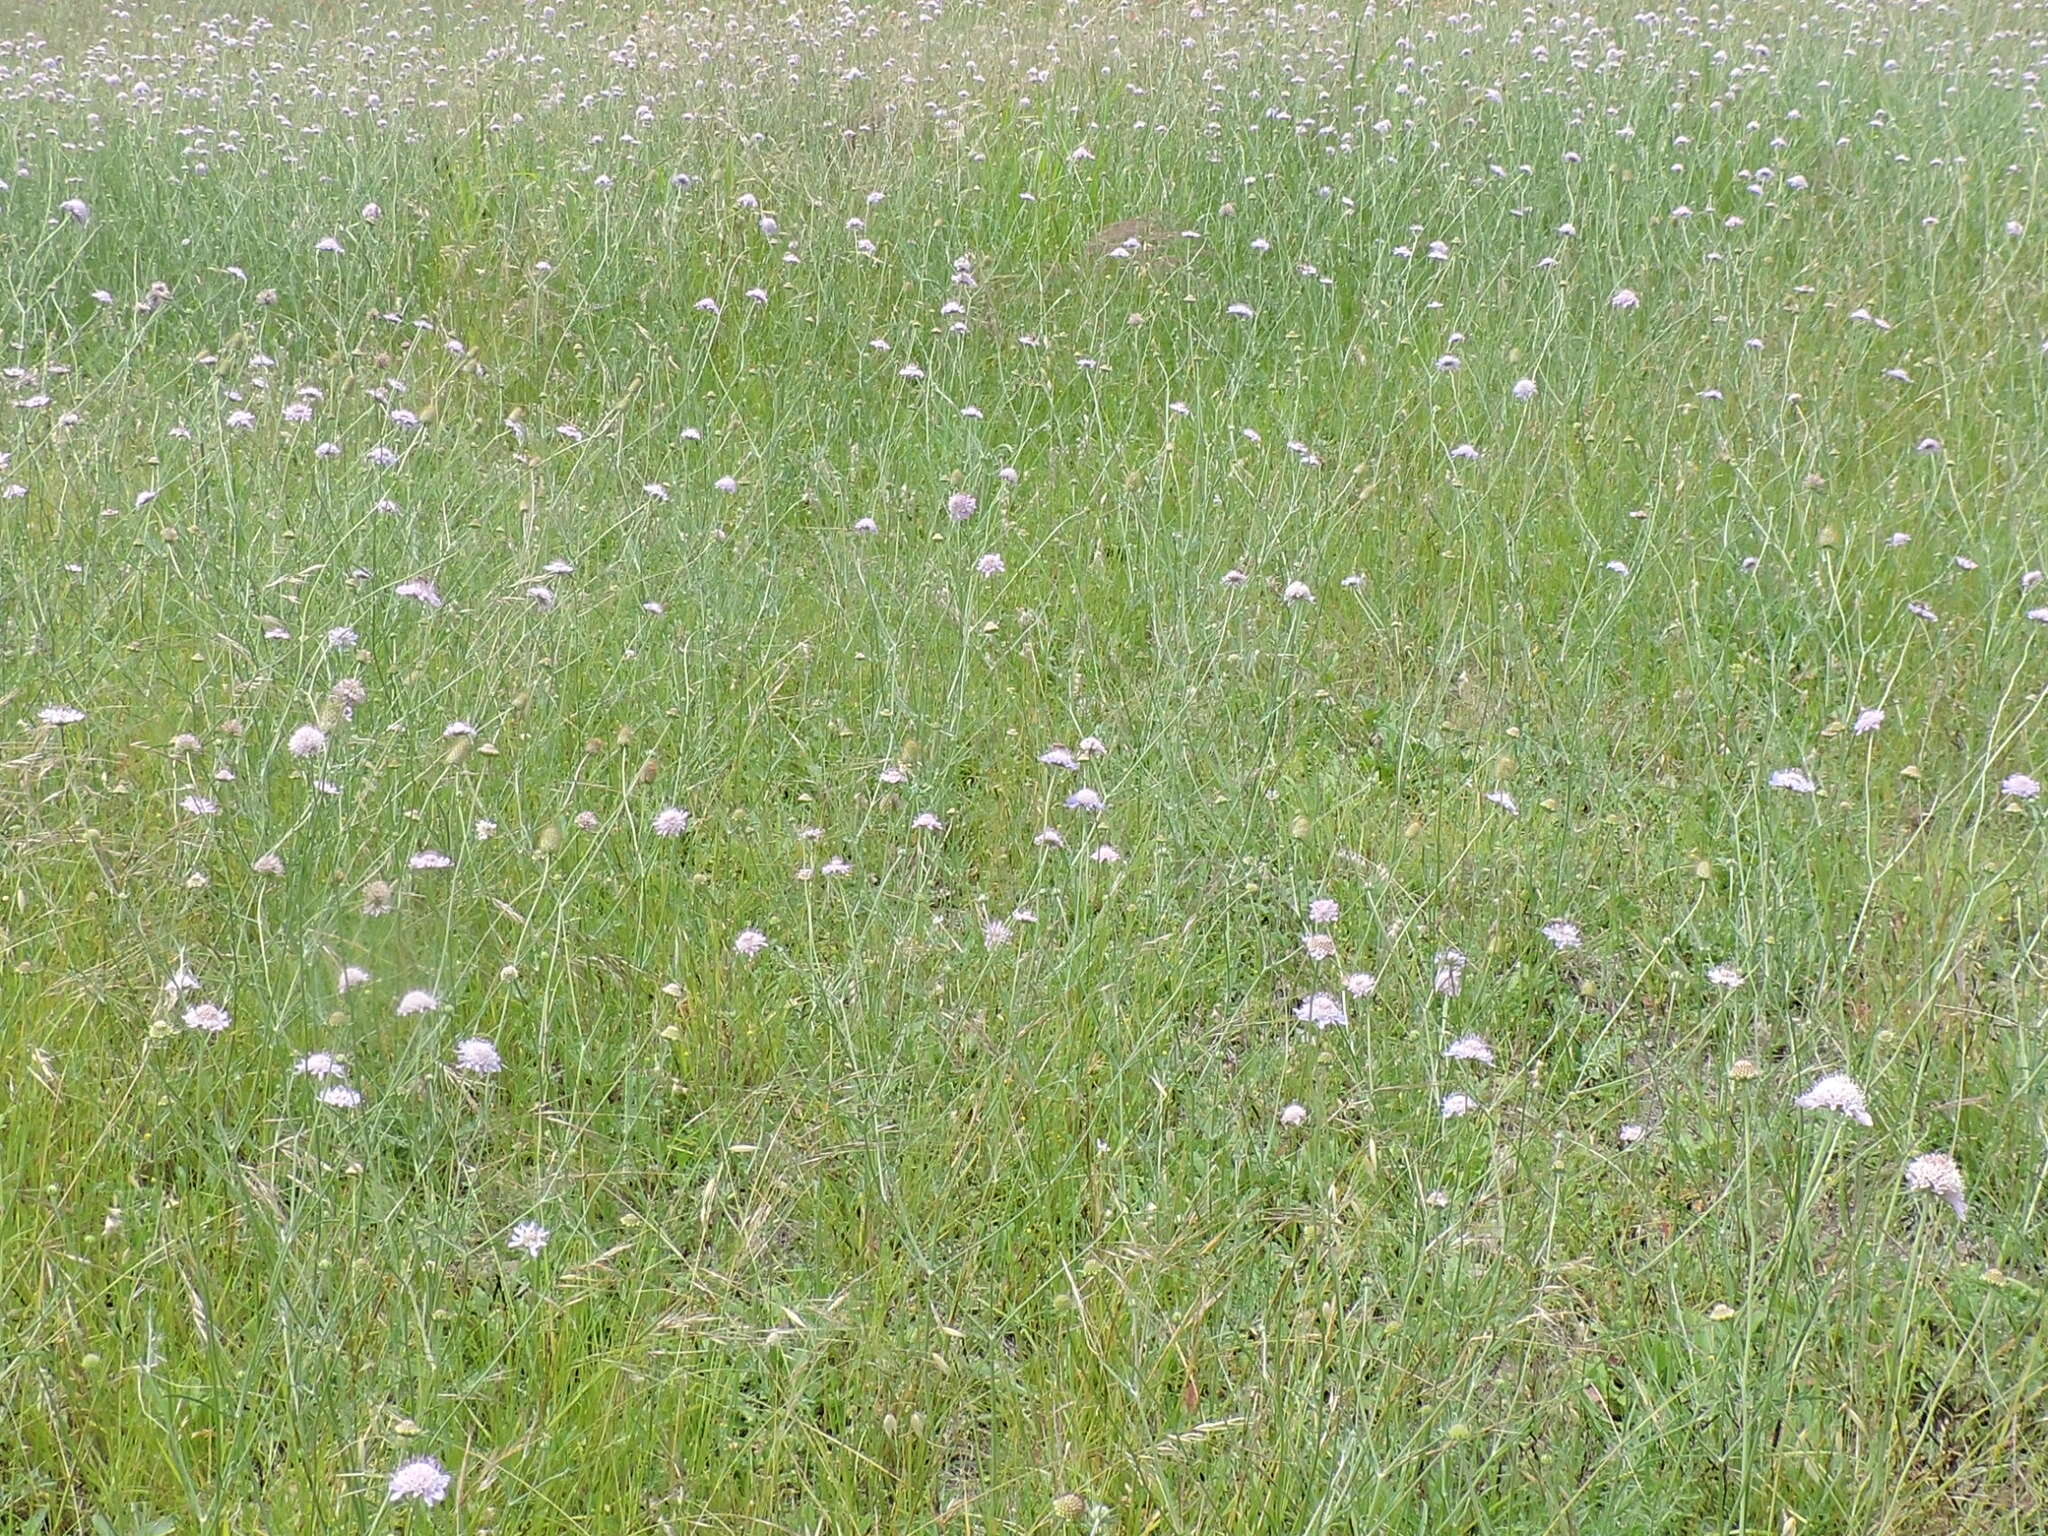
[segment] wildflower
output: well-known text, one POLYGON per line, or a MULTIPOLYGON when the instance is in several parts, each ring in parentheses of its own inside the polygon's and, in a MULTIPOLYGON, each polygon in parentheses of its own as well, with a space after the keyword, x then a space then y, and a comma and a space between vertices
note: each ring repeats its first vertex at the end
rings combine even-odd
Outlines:
POLYGON ((445 605, 434 582, 427 578, 414 578, 399 583, 392 588, 395 595, 415 600, 430 608, 437 609, 445 605))
POLYGON ((1843 1115, 1866 1127, 1873 1125, 1861 1087, 1847 1074, 1836 1073, 1826 1075, 1817 1080, 1808 1091, 1795 1100, 1796 1107, 1807 1110, 1830 1111, 1843 1115))
POLYGON ((1106 803, 1102 795, 1092 788, 1082 786, 1067 797, 1064 802, 1067 809, 1094 813, 1104 811, 1106 803))
POLYGON ((961 491, 952 493, 948 498, 946 505, 947 514, 952 521, 963 522, 973 517, 978 509, 978 499, 970 493, 961 491))
POLYGON ((1378 983, 1377 977, 1370 973, 1359 972, 1346 974, 1341 983, 1345 992, 1353 998, 1366 998, 1376 991, 1378 983))
POLYGON ((743 958, 752 959, 768 946, 770 942, 766 934, 754 928, 748 928, 741 931, 733 940, 733 950, 743 958))
POLYGON ((1297 1102, 1292 1102, 1283 1107, 1278 1116, 1279 1122, 1282 1126, 1290 1128, 1300 1128, 1307 1123, 1309 1116, 1305 1106, 1297 1102))
POLYGON ((1539 932, 1550 941, 1558 951, 1576 950, 1583 946, 1582 932, 1577 924, 1568 920, 1559 919, 1545 923, 1539 932))
POLYGON ((316 241, 315 248, 316 253, 331 254, 345 254, 343 244, 336 238, 331 236, 325 236, 316 241))
POLYGON ((1079 761, 1073 752, 1061 745, 1056 744, 1039 755, 1038 760, 1041 764, 1069 770, 1077 770, 1079 761))
POLYGON ((1089 856, 1092 862, 1104 864, 1114 864, 1122 862, 1123 856, 1113 845, 1103 844, 1092 850, 1089 856))
POLYGON ((251 868, 253 872, 270 876, 282 876, 285 872, 285 866, 280 856, 275 851, 265 853, 252 862, 251 868))
POLYGON ((1449 450, 1449 455, 1453 460, 1476 461, 1482 456, 1475 445, 1465 442, 1456 445, 1449 450))
POLYGON ((1433 988, 1438 994, 1448 997, 1458 997, 1462 989, 1462 976, 1468 962, 1466 955, 1452 947, 1441 952, 1436 956, 1433 988))
POLYGON ((1907 604, 1907 611, 1913 616, 1925 622, 1937 622, 1938 616, 1935 610, 1929 605, 1922 602, 1914 601, 1907 604))
POLYGON ((1619 310, 1633 310, 1639 306, 1641 298, 1632 290, 1624 287, 1616 291, 1609 301, 1612 308, 1619 310))
POLYGON ((1304 951, 1308 958, 1318 962, 1331 960, 1336 957, 1337 947, 1334 939, 1327 934, 1313 932, 1303 935, 1302 942, 1304 951))
POLYGON ((723 494, 735 494, 739 488, 737 480, 730 476, 721 476, 714 482, 713 489, 723 494))
POLYGON ((1316 898, 1309 903, 1307 913, 1309 920, 1313 923, 1327 925, 1338 921, 1340 914, 1339 904, 1334 900, 1327 898, 1316 898))
POLYGON ((1000 554, 991 552, 983 555, 977 560, 975 568, 978 574, 984 577, 992 577, 1004 573, 1006 569, 1005 562, 1000 554))
POLYGON ((406 1461, 391 1474, 388 1485, 387 1502, 395 1503, 414 1498, 424 1505, 439 1504, 447 1495, 453 1480, 437 1459, 429 1457, 406 1461))
POLYGON ((1348 1024, 1348 1011, 1343 1000, 1329 993, 1317 992, 1302 999, 1293 1010, 1294 1017, 1300 1021, 1309 1023, 1319 1030, 1348 1024))
POLYGON ((1109 750, 1100 739, 1092 735, 1083 737, 1077 745, 1076 754, 1080 759, 1089 760, 1106 756, 1109 750))
POLYGON ((81 225, 87 224, 91 218, 91 207, 82 199, 72 198, 59 203, 59 211, 66 215, 71 221, 81 225))
POLYGON ((307 724, 295 729, 288 741, 288 750, 293 757, 306 758, 318 755, 326 750, 329 742, 325 732, 315 725, 307 724))
POLYGON ((361 909, 363 915, 372 917, 387 915, 395 908, 395 891, 388 881, 372 880, 364 889, 364 897, 361 909))
POLYGON ((434 849, 425 849, 414 853, 408 858, 408 867, 418 871, 440 870, 452 867, 454 861, 446 854, 434 849))
POLYGON ((318 1096, 319 1102, 332 1108, 349 1109, 359 1107, 362 1101, 362 1095, 357 1089, 344 1083, 334 1083, 321 1090, 318 1096))
POLYGON ((982 932, 985 949, 994 949, 1009 943, 1014 936, 1012 928, 1001 920, 992 919, 984 923, 982 932))
POLYGON ((1853 734, 1857 736, 1874 733, 1882 726, 1886 718, 1886 712, 1881 708, 1868 708, 1859 712, 1851 728, 1853 734))
POLYGON ((1745 974, 1731 964, 1723 962, 1713 965, 1706 971, 1706 979, 1712 984, 1725 990, 1732 991, 1744 985, 1746 979, 1745 974))
POLYGON ((455 1049, 455 1065, 458 1070, 479 1075, 494 1075, 502 1071, 503 1065, 501 1056, 493 1041, 483 1037, 470 1037, 459 1041, 455 1049))
POLYGON ((226 1030, 233 1022, 228 1011, 211 1002, 202 1002, 185 1010, 181 1018, 186 1028, 210 1034, 218 1034, 226 1030))
POLYGON ((1066 847, 1064 837, 1055 827, 1047 826, 1034 835, 1034 845, 1044 847, 1066 847))
POLYGON ((1488 1066, 1495 1065, 1495 1055, 1490 1045, 1481 1035, 1468 1034, 1458 1038, 1445 1047, 1443 1055, 1446 1059, 1472 1061, 1488 1066))
POLYGON ((1538 394, 1538 387, 1534 379, 1525 377, 1516 381, 1511 392, 1514 398, 1519 401, 1527 401, 1532 399, 1538 394))
POLYGON ((652 829, 656 836, 664 838, 676 838, 689 828, 691 819, 689 811, 671 805, 657 813, 653 820, 652 829))
POLYGON ((360 986, 368 984, 373 980, 372 974, 360 966, 348 965, 343 967, 338 976, 338 990, 343 993, 360 986))
POLYGON ((508 1251, 524 1252, 528 1259, 538 1258, 552 1236, 549 1229, 535 1222, 525 1220, 515 1225, 511 1230, 507 1243, 508 1251))
POLYGON ((1954 1157, 1947 1153, 1930 1152, 1915 1156, 1905 1165, 1904 1178, 1908 1192, 1933 1194, 1947 1203, 1953 1210, 1959 1220, 1966 1216, 1967 1205, 1962 1172, 1954 1157))
POLYGON ((331 1053, 322 1051, 310 1053, 299 1060, 293 1068, 294 1074, 307 1076, 319 1081, 346 1077, 348 1069, 344 1059, 331 1053))
POLYGON ((1505 791, 1496 790, 1485 794, 1484 800, 1506 811, 1511 815, 1519 815, 1519 806, 1513 796, 1505 791))
POLYGON ((1620 1126, 1617 1139, 1623 1147, 1635 1145, 1645 1139, 1648 1133, 1647 1127, 1638 1123, 1630 1123, 1620 1126))
POLYGON ((1246 585, 1249 579, 1244 571, 1233 568, 1225 573, 1222 579, 1222 584, 1230 588, 1237 588, 1246 585))
POLYGON ((86 713, 82 710, 66 705, 52 705, 40 709, 37 716, 39 723, 48 726, 59 726, 78 723, 86 719, 86 713))
POLYGON ((487 841, 495 837, 499 830, 499 825, 496 821, 486 818, 477 818, 473 825, 473 835, 476 841, 480 842, 487 841))
POLYGON ((2024 800, 2033 800, 2041 794, 2041 785, 2035 778, 2023 773, 2013 773, 2002 779, 2000 786, 2001 793, 2015 799, 2024 800))
POLYGON ((1478 1101, 1468 1094, 1461 1092, 1453 1092, 1443 1097, 1440 1107, 1440 1119, 1447 1120, 1464 1117, 1474 1112, 1480 1107, 1478 1101))
POLYGON ((1804 771, 1794 768, 1775 770, 1769 777, 1769 787, 1807 795, 1816 794, 1817 786, 1804 771))
POLYGON ((1282 593, 1283 600, 1289 603, 1311 602, 1315 600, 1311 589, 1304 581, 1294 580, 1288 583, 1282 593))
POLYGON ((180 806, 187 814, 197 817, 210 817, 218 814, 220 809, 218 802, 211 798, 194 794, 181 799, 180 806))

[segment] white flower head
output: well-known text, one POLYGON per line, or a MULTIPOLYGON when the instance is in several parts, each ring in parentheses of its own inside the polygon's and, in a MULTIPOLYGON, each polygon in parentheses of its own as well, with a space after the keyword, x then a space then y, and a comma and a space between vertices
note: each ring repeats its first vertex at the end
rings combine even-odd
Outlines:
POLYGON ((493 1041, 482 1037, 470 1037, 458 1042, 455 1051, 455 1065, 459 1070, 480 1075, 495 1075, 503 1070, 502 1058, 493 1041))

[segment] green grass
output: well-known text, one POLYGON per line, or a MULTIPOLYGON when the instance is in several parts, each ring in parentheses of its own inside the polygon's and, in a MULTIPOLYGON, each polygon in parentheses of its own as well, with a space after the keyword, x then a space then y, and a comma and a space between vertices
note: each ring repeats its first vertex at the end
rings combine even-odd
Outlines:
POLYGON ((0 724, 0 1528, 30 1532, 1341 1532, 1921 1536, 2044 1528, 2047 808, 2000 786, 2048 767, 2048 587, 2048 461, 2040 5, 1786 7, 1553 20, 1548 12, 966 4, 904 12, 793 4, 649 18, 592 0, 387 11, 286 0, 267 26, 193 9, 0 7, 1 397, 0 724), (1903 1185, 1905 1160, 1938 1149, 1963 1166, 1968 1217, 1903 1185), (392 1471, 431 1455, 455 1480, 436 1508, 386 1499, 392 1471), (1874 1125, 1792 1104, 1831 1071, 1864 1085, 1874 1125), (1361 970, 1379 985, 1326 1031, 1293 1010, 1361 970), (340 1052, 361 1105, 330 1108, 295 1062, 340 1052), (1036 758, 1093 735, 1108 751, 1071 773, 1036 758), (497 1043, 501 1075, 455 1070, 468 1036, 497 1043), (1469 957, 1457 997, 1432 986, 1448 947, 1469 957), (180 1023, 201 1000, 233 1014, 218 1036, 180 1023), (1468 1032, 1491 1042, 1492 1068, 1442 1054, 1468 1032), (551 1229, 537 1258, 507 1248, 521 1221, 551 1229))

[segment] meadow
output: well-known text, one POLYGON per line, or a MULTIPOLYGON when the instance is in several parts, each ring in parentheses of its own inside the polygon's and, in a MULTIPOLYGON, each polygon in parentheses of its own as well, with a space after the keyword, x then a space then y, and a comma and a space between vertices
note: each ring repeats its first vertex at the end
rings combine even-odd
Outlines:
POLYGON ((0 1530, 25 1533, 1403 1533, 1556 1536, 2022 1536, 2048 1529, 2048 799, 2047 4, 1736 1, 1710 8, 801 0, 664 11, 591 1, 0 3, 0 1530))

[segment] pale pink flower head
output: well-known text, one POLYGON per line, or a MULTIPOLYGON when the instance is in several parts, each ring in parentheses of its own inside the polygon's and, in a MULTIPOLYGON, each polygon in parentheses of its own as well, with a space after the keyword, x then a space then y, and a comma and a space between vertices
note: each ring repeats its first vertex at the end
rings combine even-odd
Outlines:
POLYGON ((1806 1092, 1795 1100, 1796 1107, 1807 1110, 1834 1112, 1869 1128, 1874 1123, 1868 1110, 1863 1090, 1853 1078, 1842 1072, 1822 1076, 1806 1092))
POLYGON ((1930 1152, 1915 1156, 1906 1164, 1904 1178, 1908 1192, 1933 1194, 1948 1204, 1959 1220, 1966 1216, 1967 1206, 1963 1176, 1960 1167, 1952 1155, 1940 1152, 1930 1152))
POLYGON ((395 1007, 397 1015, 403 1017, 439 1011, 443 1004, 433 992, 421 989, 413 989, 405 992, 395 1007))
POLYGON ((1868 708, 1859 712, 1851 728, 1853 734, 1859 736, 1874 733, 1885 723, 1886 711, 1881 708, 1868 708))
POLYGON ((73 706, 58 704, 44 707, 38 711, 37 719, 40 724, 47 726, 60 726, 78 723, 86 719, 86 712, 73 706))
POLYGON ((227 1010, 211 1002, 203 1002, 185 1010, 182 1016, 185 1027, 203 1033, 218 1034, 226 1030, 232 1023, 232 1018, 227 1010))
POLYGON ((1488 1066, 1495 1065, 1495 1055, 1490 1045, 1483 1036, 1476 1034, 1467 1034, 1453 1041, 1444 1048, 1443 1054, 1446 1059, 1476 1062, 1488 1066))
POLYGON ((328 745, 328 739, 325 732, 315 725, 305 723, 293 731, 287 745, 291 755, 298 758, 309 758, 323 753, 328 745))
POLYGON ((1803 795, 1814 795, 1817 791, 1817 784, 1802 770, 1795 767, 1773 771, 1768 779, 1769 787, 1803 795))
POLYGON ((1310 1116, 1305 1106, 1296 1101, 1283 1107, 1278 1116, 1279 1122, 1284 1127, 1295 1129, 1305 1126, 1310 1116))
POLYGON ((1340 910, 1339 904, 1333 899, 1324 897, 1311 900, 1306 911, 1310 922, 1320 925, 1333 924, 1339 920, 1340 910))
POLYGON ((459 1070, 480 1075, 493 1075, 502 1071, 503 1065, 501 1056, 493 1041, 482 1037, 471 1037, 458 1042, 455 1051, 455 1065, 459 1070))
POLYGON ((1376 975, 1364 972, 1348 973, 1342 979, 1342 985, 1345 991, 1350 997, 1360 999, 1371 996, 1377 990, 1378 982, 1376 975))
POLYGON ((410 1499, 429 1506, 437 1504, 446 1498, 452 1484, 452 1478, 437 1459, 427 1457, 413 1459, 402 1464, 390 1475, 387 1491, 387 1502, 396 1503, 410 1499))
POLYGON ((1304 935, 1302 941, 1304 951, 1309 959, 1320 962, 1335 959, 1337 952, 1336 941, 1330 935, 1318 932, 1311 932, 1304 935))
POLYGON ((678 807, 670 806, 657 813, 653 820, 652 829, 656 837, 673 838, 681 836, 690 826, 691 819, 688 811, 678 807))
POLYGON ((1609 301, 1611 306, 1618 310, 1632 310, 1640 306, 1640 297, 1632 290, 1624 287, 1616 291, 1609 301))
POLYGON ((1291 604, 1315 601, 1312 589, 1304 581, 1294 580, 1287 584, 1282 593, 1283 600, 1291 604))
POLYGON ((537 1222, 524 1221, 515 1225, 511 1230, 507 1243, 508 1251, 523 1252, 528 1259, 538 1258, 549 1242, 551 1235, 550 1230, 537 1222))
POLYGON ((966 491, 957 491, 949 496, 946 505, 947 514, 952 521, 964 522, 973 517, 978 509, 978 498, 966 491))
POLYGON ((975 568, 978 574, 987 579, 1005 573, 1006 567, 1002 555, 992 552, 983 555, 977 560, 975 568))
POLYGON ((1441 952, 1436 956, 1433 987, 1438 994, 1454 998, 1461 994, 1463 973, 1468 963, 1467 957, 1460 951, 1452 947, 1441 952))
POLYGON ((1294 1017, 1299 1021, 1308 1023, 1319 1030, 1348 1024, 1348 1011, 1342 998, 1329 993, 1317 992, 1302 999, 1294 1008, 1294 1017))
POLYGON ((1559 951, 1575 950, 1583 947, 1583 935, 1577 924, 1565 919, 1556 919, 1544 924, 1540 931, 1559 951))
POLYGON ((733 946, 735 953, 746 959, 752 959, 764 950, 770 942, 766 934, 756 929, 748 928, 741 931, 734 939, 733 946))
POLYGON ((2013 773, 2001 780, 2000 789, 2005 796, 2020 800, 2033 800, 2041 794, 2041 785, 2035 778, 2023 773, 2013 773))
POLYGON ((1087 786, 1081 786, 1065 798, 1064 805, 1069 809, 1093 813, 1098 813, 1105 809, 1106 802, 1099 792, 1087 786))
POLYGON ((1477 1111, 1480 1107, 1478 1101, 1470 1095, 1462 1092, 1453 1092, 1443 1098, 1440 1105, 1440 1117, 1445 1120, 1465 1117, 1477 1111))
POLYGON ((1732 991, 1744 985, 1746 980, 1745 974, 1731 963, 1723 962, 1709 967, 1705 974, 1707 979, 1711 984, 1724 990, 1732 991))
POLYGON ((359 1090, 345 1083, 333 1083, 321 1090, 317 1095, 319 1102, 329 1107, 341 1109, 351 1109, 361 1106, 362 1096, 359 1090))

